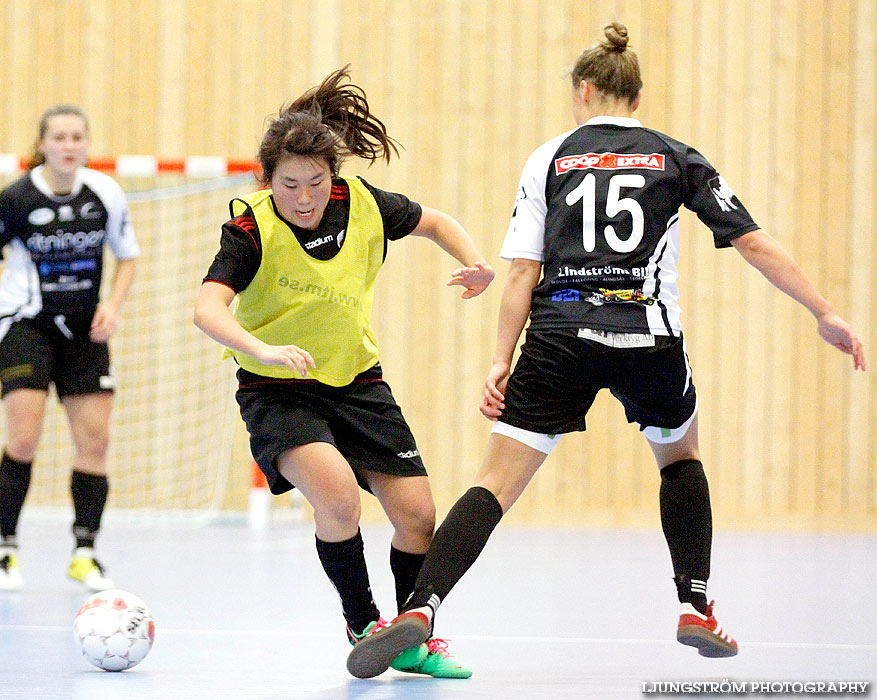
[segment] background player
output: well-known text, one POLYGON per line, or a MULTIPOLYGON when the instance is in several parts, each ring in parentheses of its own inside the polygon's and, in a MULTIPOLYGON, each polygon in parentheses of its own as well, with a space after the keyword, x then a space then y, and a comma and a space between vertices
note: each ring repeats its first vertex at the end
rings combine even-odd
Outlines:
POLYGON ((773 284, 806 307, 817 319, 819 335, 833 346, 853 356, 854 369, 866 369, 861 344, 780 244, 758 228, 725 181, 697 150, 643 126, 631 116, 639 103, 642 84, 637 59, 627 48, 627 29, 617 22, 605 28, 606 41, 582 53, 571 72, 576 128, 547 142, 533 153, 524 168, 512 221, 500 255, 512 262, 501 305, 497 345, 480 404, 483 415, 496 421, 475 486, 458 500, 437 532, 405 611, 388 627, 352 650, 347 665, 354 675, 365 677, 383 672, 387 659, 427 637, 437 607, 478 556, 492 531, 519 496, 563 433, 585 429, 585 416, 600 388, 608 388, 623 403, 628 421, 639 423, 661 469, 660 510, 681 608, 676 638, 707 656, 733 656, 738 645, 716 621, 705 593, 710 567, 712 524, 709 491, 698 448, 696 395, 684 345, 677 300, 678 208, 689 207, 712 231, 716 247, 733 247, 773 284), (514 349, 529 317, 530 323, 518 363, 509 377, 514 349))
POLYGON ((113 587, 93 552, 108 492, 106 456, 115 381, 111 372, 107 342, 115 331, 117 313, 132 283, 139 248, 131 226, 124 194, 114 179, 85 167, 89 140, 88 122, 82 109, 71 105, 57 105, 43 113, 30 171, 0 193, 0 246, 5 246, 5 267, 0 284, 0 379, 9 437, 0 464, 0 589, 13 590, 23 586, 17 559, 17 523, 30 483, 32 463, 40 437, 49 383, 53 383, 67 415, 75 447, 71 486, 75 515, 73 529, 76 545, 67 574, 92 591, 113 587), (104 244, 108 244, 118 261, 108 298, 100 300, 104 244))
MULTIPOLYGON (((361 508, 358 486, 373 492, 395 528, 390 555, 398 606, 409 596, 434 531, 435 507, 417 445, 383 377, 369 317, 374 283, 390 242, 411 234, 429 238, 466 266, 453 273, 449 284, 465 286, 464 299, 479 295, 495 277, 466 232, 452 217, 356 179, 339 177, 339 168, 347 155, 388 160, 396 149, 382 122, 371 115, 363 90, 349 83, 346 67, 281 110, 263 138, 259 153, 264 182, 272 187, 231 202, 233 219, 223 226, 220 249, 200 289, 194 321, 206 334, 229 348, 239 364, 237 398, 250 435, 251 450, 275 495, 297 486, 314 509, 317 551, 325 572, 339 593, 351 645, 385 624, 372 597, 359 526, 361 508), (237 298, 234 313, 228 306, 237 298)), ((433 640, 392 662, 395 669, 443 677, 468 677, 472 673, 449 655, 445 641, 433 640)))

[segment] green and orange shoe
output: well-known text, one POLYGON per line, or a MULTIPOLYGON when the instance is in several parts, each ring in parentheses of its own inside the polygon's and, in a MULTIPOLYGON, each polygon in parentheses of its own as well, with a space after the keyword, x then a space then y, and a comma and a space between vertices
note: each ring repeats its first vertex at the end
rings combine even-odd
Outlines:
MULTIPOLYGON (((426 644, 422 644, 416 647, 404 650, 395 657, 391 663, 391 665, 394 669, 401 670, 412 668, 422 665, 426 660, 430 653, 426 644)), ((347 635, 349 643, 354 646, 371 635, 387 627, 388 623, 385 619, 381 617, 376 621, 369 624, 362 632, 358 634, 352 631, 348 625, 347 629, 347 635)))
POLYGON ((408 650, 399 656, 391 663, 391 667, 402 672, 423 674, 438 678, 452 678, 465 679, 471 677, 472 673, 471 669, 460 663, 458 659, 451 655, 448 649, 448 644, 446 640, 437 638, 430 638, 425 645, 429 651, 420 663, 408 666, 399 665, 399 662, 405 654, 413 650, 408 650))

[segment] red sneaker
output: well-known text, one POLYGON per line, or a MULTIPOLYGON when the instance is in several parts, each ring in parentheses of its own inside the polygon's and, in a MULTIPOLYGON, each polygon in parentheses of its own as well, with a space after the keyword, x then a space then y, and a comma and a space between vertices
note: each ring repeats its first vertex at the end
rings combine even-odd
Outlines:
POLYGON ((689 603, 682 603, 677 632, 677 639, 680 643, 698 648, 699 654, 705 657, 726 657, 735 656, 738 652, 737 642, 719 625, 713 614, 714 600, 707 606, 706 615, 700 613, 689 603))

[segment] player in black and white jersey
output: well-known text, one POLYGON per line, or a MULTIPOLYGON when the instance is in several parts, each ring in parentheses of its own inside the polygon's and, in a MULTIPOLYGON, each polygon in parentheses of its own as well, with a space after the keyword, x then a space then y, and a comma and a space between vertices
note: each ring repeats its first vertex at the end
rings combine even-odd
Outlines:
POLYGON ((866 369, 861 346, 847 323, 838 317, 779 243, 760 230, 724 180, 697 150, 643 126, 631 116, 639 103, 642 84, 636 55, 627 50, 627 28, 617 23, 605 28, 606 41, 582 53, 571 73, 576 128, 547 142, 533 153, 524 168, 514 213, 500 256, 512 261, 501 305, 497 345, 483 393, 481 412, 496 422, 475 486, 459 499, 436 534, 404 613, 350 654, 353 664, 377 675, 385 666, 386 658, 421 640, 429 631, 437 607, 478 556, 504 513, 512 506, 564 432, 585 430, 585 417, 599 389, 608 388, 624 405, 627 419, 640 425, 661 470, 660 510, 681 608, 676 639, 697 648, 702 656, 734 656, 738 644, 718 625, 706 596, 712 533, 710 498, 698 447, 696 394, 684 347, 677 299, 678 209, 688 207, 711 229, 717 248, 732 246, 775 285, 805 306, 816 317, 822 338, 853 357, 854 368, 866 369), (530 323, 519 361, 510 375, 513 353, 528 318, 530 323))
POLYGON ((52 382, 68 417, 76 452, 70 481, 75 514, 73 528, 76 544, 67 574, 92 591, 113 587, 93 553, 108 490, 105 462, 115 381, 111 372, 107 342, 115 330, 117 313, 131 285, 139 249, 128 216, 127 202, 119 185, 108 176, 84 167, 89 143, 87 118, 79 107, 61 104, 46 111, 41 118, 34 157, 29 172, 0 193, 0 243, 5 263, 0 282, 0 377, 8 434, 0 468, 0 590, 21 588, 22 580, 17 561, 16 525, 30 484, 32 463, 40 436, 49 386, 52 382), (106 245, 118 260, 107 299, 99 299, 106 245))

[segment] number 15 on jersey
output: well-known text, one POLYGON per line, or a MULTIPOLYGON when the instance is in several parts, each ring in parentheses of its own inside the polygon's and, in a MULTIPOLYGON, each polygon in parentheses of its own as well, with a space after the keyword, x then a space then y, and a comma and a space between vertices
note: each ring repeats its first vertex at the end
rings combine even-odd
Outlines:
MULTIPOLYGON (((642 208, 635 199, 620 196, 622 188, 643 188, 646 179, 640 174, 617 174, 610 178, 605 204, 605 215, 611 219, 624 211, 630 212, 632 220, 632 229, 629 236, 621 238, 612 225, 607 225, 603 232, 607 243, 612 250, 621 253, 634 251, 644 236, 644 217, 642 208)), ((581 200, 583 209, 583 246, 586 252, 593 252, 596 247, 596 210, 597 206, 596 187, 596 176, 592 173, 588 173, 577 187, 567 194, 565 200, 567 205, 572 206, 581 200)))

